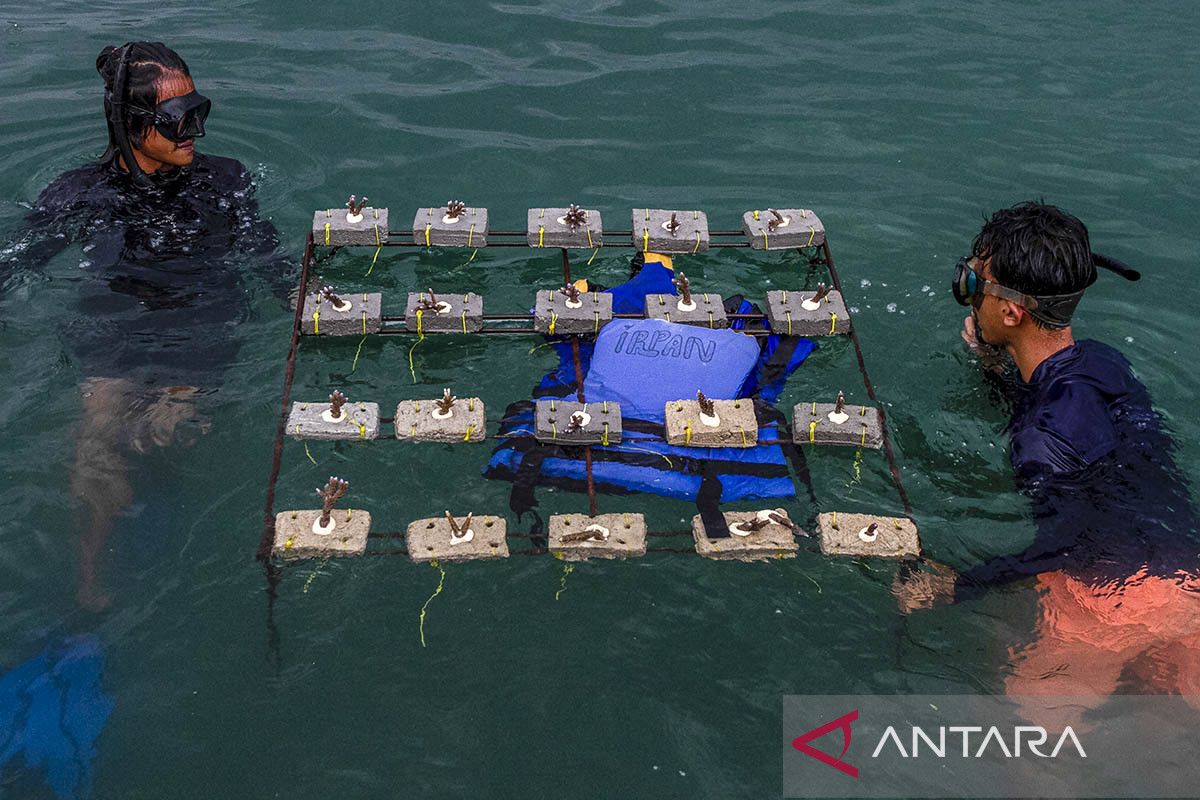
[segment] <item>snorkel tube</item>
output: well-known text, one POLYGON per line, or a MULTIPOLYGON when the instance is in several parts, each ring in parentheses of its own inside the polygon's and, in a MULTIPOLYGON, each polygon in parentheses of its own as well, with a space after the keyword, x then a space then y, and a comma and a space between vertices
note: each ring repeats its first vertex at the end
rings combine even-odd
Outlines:
POLYGON ((110 126, 120 154, 129 173, 136 183, 145 186, 150 185, 150 181, 134 157, 129 141, 125 110, 127 105, 126 97, 127 71, 128 63, 131 53, 132 43, 126 43, 122 48, 121 57, 113 81, 112 91, 106 96, 106 109, 110 126))

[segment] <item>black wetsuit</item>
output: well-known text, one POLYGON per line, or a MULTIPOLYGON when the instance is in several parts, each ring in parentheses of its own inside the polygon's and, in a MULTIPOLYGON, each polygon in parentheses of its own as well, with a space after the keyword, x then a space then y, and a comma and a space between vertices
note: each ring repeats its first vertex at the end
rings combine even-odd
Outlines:
POLYGON ((961 573, 958 589, 966 591, 1055 570, 1094 586, 1118 583, 1139 572, 1180 581, 1200 574, 1200 540, 1186 480, 1173 461, 1174 444, 1164 429, 1145 388, 1132 374, 1127 360, 1115 349, 1095 341, 1081 341, 1048 358, 1036 368, 1029 382, 1014 383, 1013 414, 1010 426, 1011 458, 1019 489, 1030 498, 1037 530, 1035 541, 1020 554, 998 558, 961 573))
POLYGON ((259 220, 249 173, 238 160, 196 154, 192 165, 151 176, 152 186, 140 186, 111 162, 88 165, 63 174, 42 192, 28 218, 29 230, 0 264, 0 279, 11 281, 15 273, 41 268, 56 254, 72 244, 81 246, 77 311, 67 325, 68 348, 85 376, 120 377, 151 386, 186 384, 211 386, 235 359, 237 343, 233 329, 249 315, 246 274, 253 270, 280 295, 286 295, 290 265, 277 250, 278 237, 272 224, 259 220))

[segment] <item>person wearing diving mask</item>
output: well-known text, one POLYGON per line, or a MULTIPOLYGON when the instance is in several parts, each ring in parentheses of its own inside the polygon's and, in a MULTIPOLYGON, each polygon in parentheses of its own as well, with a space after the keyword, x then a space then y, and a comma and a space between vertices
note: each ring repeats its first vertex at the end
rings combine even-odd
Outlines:
MULTIPOLYGON (((1187 481, 1173 461, 1174 444, 1125 357, 1105 343, 1075 339, 1071 319, 1086 289, 1096 281, 1098 266, 1135 281, 1141 276, 1122 263, 1093 252, 1085 224, 1054 206, 1029 202, 996 212, 974 240, 971 255, 957 262, 951 288, 956 301, 973 309, 963 322, 962 339, 980 355, 1009 355, 1016 374, 1011 380, 1010 457, 1018 489, 1030 499, 1036 531, 1034 542, 1021 553, 999 557, 960 572, 931 561, 902 569, 893 586, 903 612, 965 598, 1027 577, 1037 580, 1040 611, 1034 642, 1012 650, 1004 687, 1009 695, 1093 696, 1095 707, 1133 674, 1142 690, 1200 695, 1200 544, 1187 481)), ((1078 721, 1064 716, 1059 725, 1078 721)))
POLYGON ((169 510, 137 503, 130 468, 139 456, 190 439, 210 426, 205 414, 238 352, 235 330, 248 316, 256 282, 285 301, 295 267, 279 248, 275 227, 259 217, 250 174, 238 160, 196 152, 196 142, 205 136, 212 102, 198 92, 184 59, 161 42, 133 42, 103 49, 94 64, 103 81, 107 145, 99 160, 62 174, 34 201, 25 229, 11 246, 0 251, 0 302, 19 292, 25 300, 38 300, 41 282, 29 279, 37 272, 68 269, 78 290, 63 322, 64 362, 78 368, 82 409, 71 476, 71 491, 81 511, 79 602, 86 607, 101 609, 109 601, 98 580, 98 567, 114 525, 140 505, 146 518, 169 510), (55 258, 70 248, 77 249, 77 259, 55 258))

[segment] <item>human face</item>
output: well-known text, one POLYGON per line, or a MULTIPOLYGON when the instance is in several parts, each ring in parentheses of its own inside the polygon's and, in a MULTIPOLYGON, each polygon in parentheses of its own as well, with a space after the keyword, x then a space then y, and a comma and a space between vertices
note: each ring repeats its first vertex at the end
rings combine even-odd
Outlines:
MULTIPOLYGON (((136 148, 138 162, 144 171, 149 172, 190 165, 194 158, 194 140, 190 139, 177 143, 170 140, 161 134, 151 125, 147 130, 141 145, 136 148)), ((196 90, 191 78, 180 73, 170 71, 157 84, 157 103, 188 94, 196 90)))

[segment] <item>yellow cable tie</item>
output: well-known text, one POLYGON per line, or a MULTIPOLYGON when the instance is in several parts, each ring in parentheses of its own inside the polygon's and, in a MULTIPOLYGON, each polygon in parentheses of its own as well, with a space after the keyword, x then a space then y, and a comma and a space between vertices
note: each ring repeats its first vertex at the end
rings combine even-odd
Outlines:
POLYGON ((474 410, 474 398, 468 398, 468 410, 469 412, 474 410))
POLYGON ((689 422, 685 427, 685 444, 690 444, 692 436, 692 427, 689 422))
POLYGON ((693 218, 694 220, 698 219, 699 215, 699 211, 697 210, 693 210, 693 218))
POLYGON ((466 314, 465 310, 461 314, 462 327, 462 331, 465 335, 467 333, 466 320, 466 314))
POLYGON ((365 440, 366 438, 366 427, 361 423, 355 422, 359 429, 359 433, 360 439, 365 440))
POLYGON ((836 313, 831 313, 831 324, 829 332, 832 336, 835 332, 837 317, 836 313))
POLYGON ((811 246, 814 240, 815 236, 815 228, 810 228, 810 237, 808 243, 804 246, 811 246))
POLYGON ((474 425, 468 425, 464 438, 463 442, 469 442, 474 431, 474 425))
POLYGON ((769 249, 769 245, 768 232, 764 227, 763 231, 764 249, 769 249))
POLYGON ((330 244, 331 228, 330 223, 324 223, 324 242, 325 246, 329 246, 330 244))
POLYGON ((473 222, 469 230, 467 246, 472 248, 473 244, 473 233, 476 225, 477 224, 473 222))
POLYGON ((550 411, 552 412, 556 411, 556 405, 554 399, 551 399, 549 405, 550 411))
POLYGON ((424 339, 423 332, 423 309, 417 309, 416 314, 417 332, 420 339, 424 339))
POLYGON ((832 517, 831 522, 832 528, 837 529, 838 527, 838 512, 832 512, 832 517))
POLYGON ((753 213, 753 219, 758 222, 760 218, 759 214, 761 213, 757 210, 755 210, 751 213, 753 213))
POLYGON ((538 247, 540 248, 544 247, 544 226, 539 225, 538 242, 538 247))
POLYGON ((862 429, 862 433, 861 437, 860 446, 865 446, 866 437, 867 433, 867 426, 863 423, 862 429))
POLYGON ((713 314, 710 310, 708 313, 708 317, 709 325, 710 329, 714 328, 713 315, 713 314))
POLYGON ((817 420, 810 421, 809 430, 809 443, 815 443, 815 433, 817 426, 817 420))
POLYGON ((698 230, 696 233, 696 242, 692 252, 693 255, 697 253, 701 242, 701 235, 698 230))
POLYGON ((643 245, 643 252, 648 252, 648 228, 644 228, 643 245))
POLYGON ((427 223, 424 230, 425 244, 426 248, 431 246, 430 235, 431 223, 427 223))
POLYGON ((742 445, 745 446, 747 445, 747 437, 745 432, 744 427, 739 425, 739 430, 741 434, 742 445))
POLYGON ((417 431, 417 427, 416 423, 412 423, 411 425, 410 436, 415 437, 417 431))
POLYGON ((366 314, 364 309, 362 312, 362 332, 364 336, 367 334, 367 329, 366 314))
POLYGON ((602 403, 602 407, 603 413, 608 414, 607 400, 603 400, 602 403))
POLYGON ((647 222, 650 218, 650 209, 646 207, 645 212, 645 219, 647 222))
POLYGON ((320 317, 319 310, 319 306, 313 311, 313 319, 314 335, 319 335, 319 321, 320 317))
POLYGON ((545 210, 543 207, 539 212, 539 219, 543 219, 544 218, 545 210))
POLYGON ((548 333, 553 336, 555 333, 558 316, 555 312, 551 312, 550 320, 549 324, 548 333))
POLYGON ((556 425, 553 421, 550 423, 552 434, 552 441, 556 441, 557 437, 556 425))
POLYGON ((602 446, 608 446, 609 444, 608 431, 609 433, 609 424, 606 420, 603 424, 603 431, 601 441, 602 446))
POLYGON ((792 335, 792 316, 789 310, 786 312, 788 336, 792 335))

